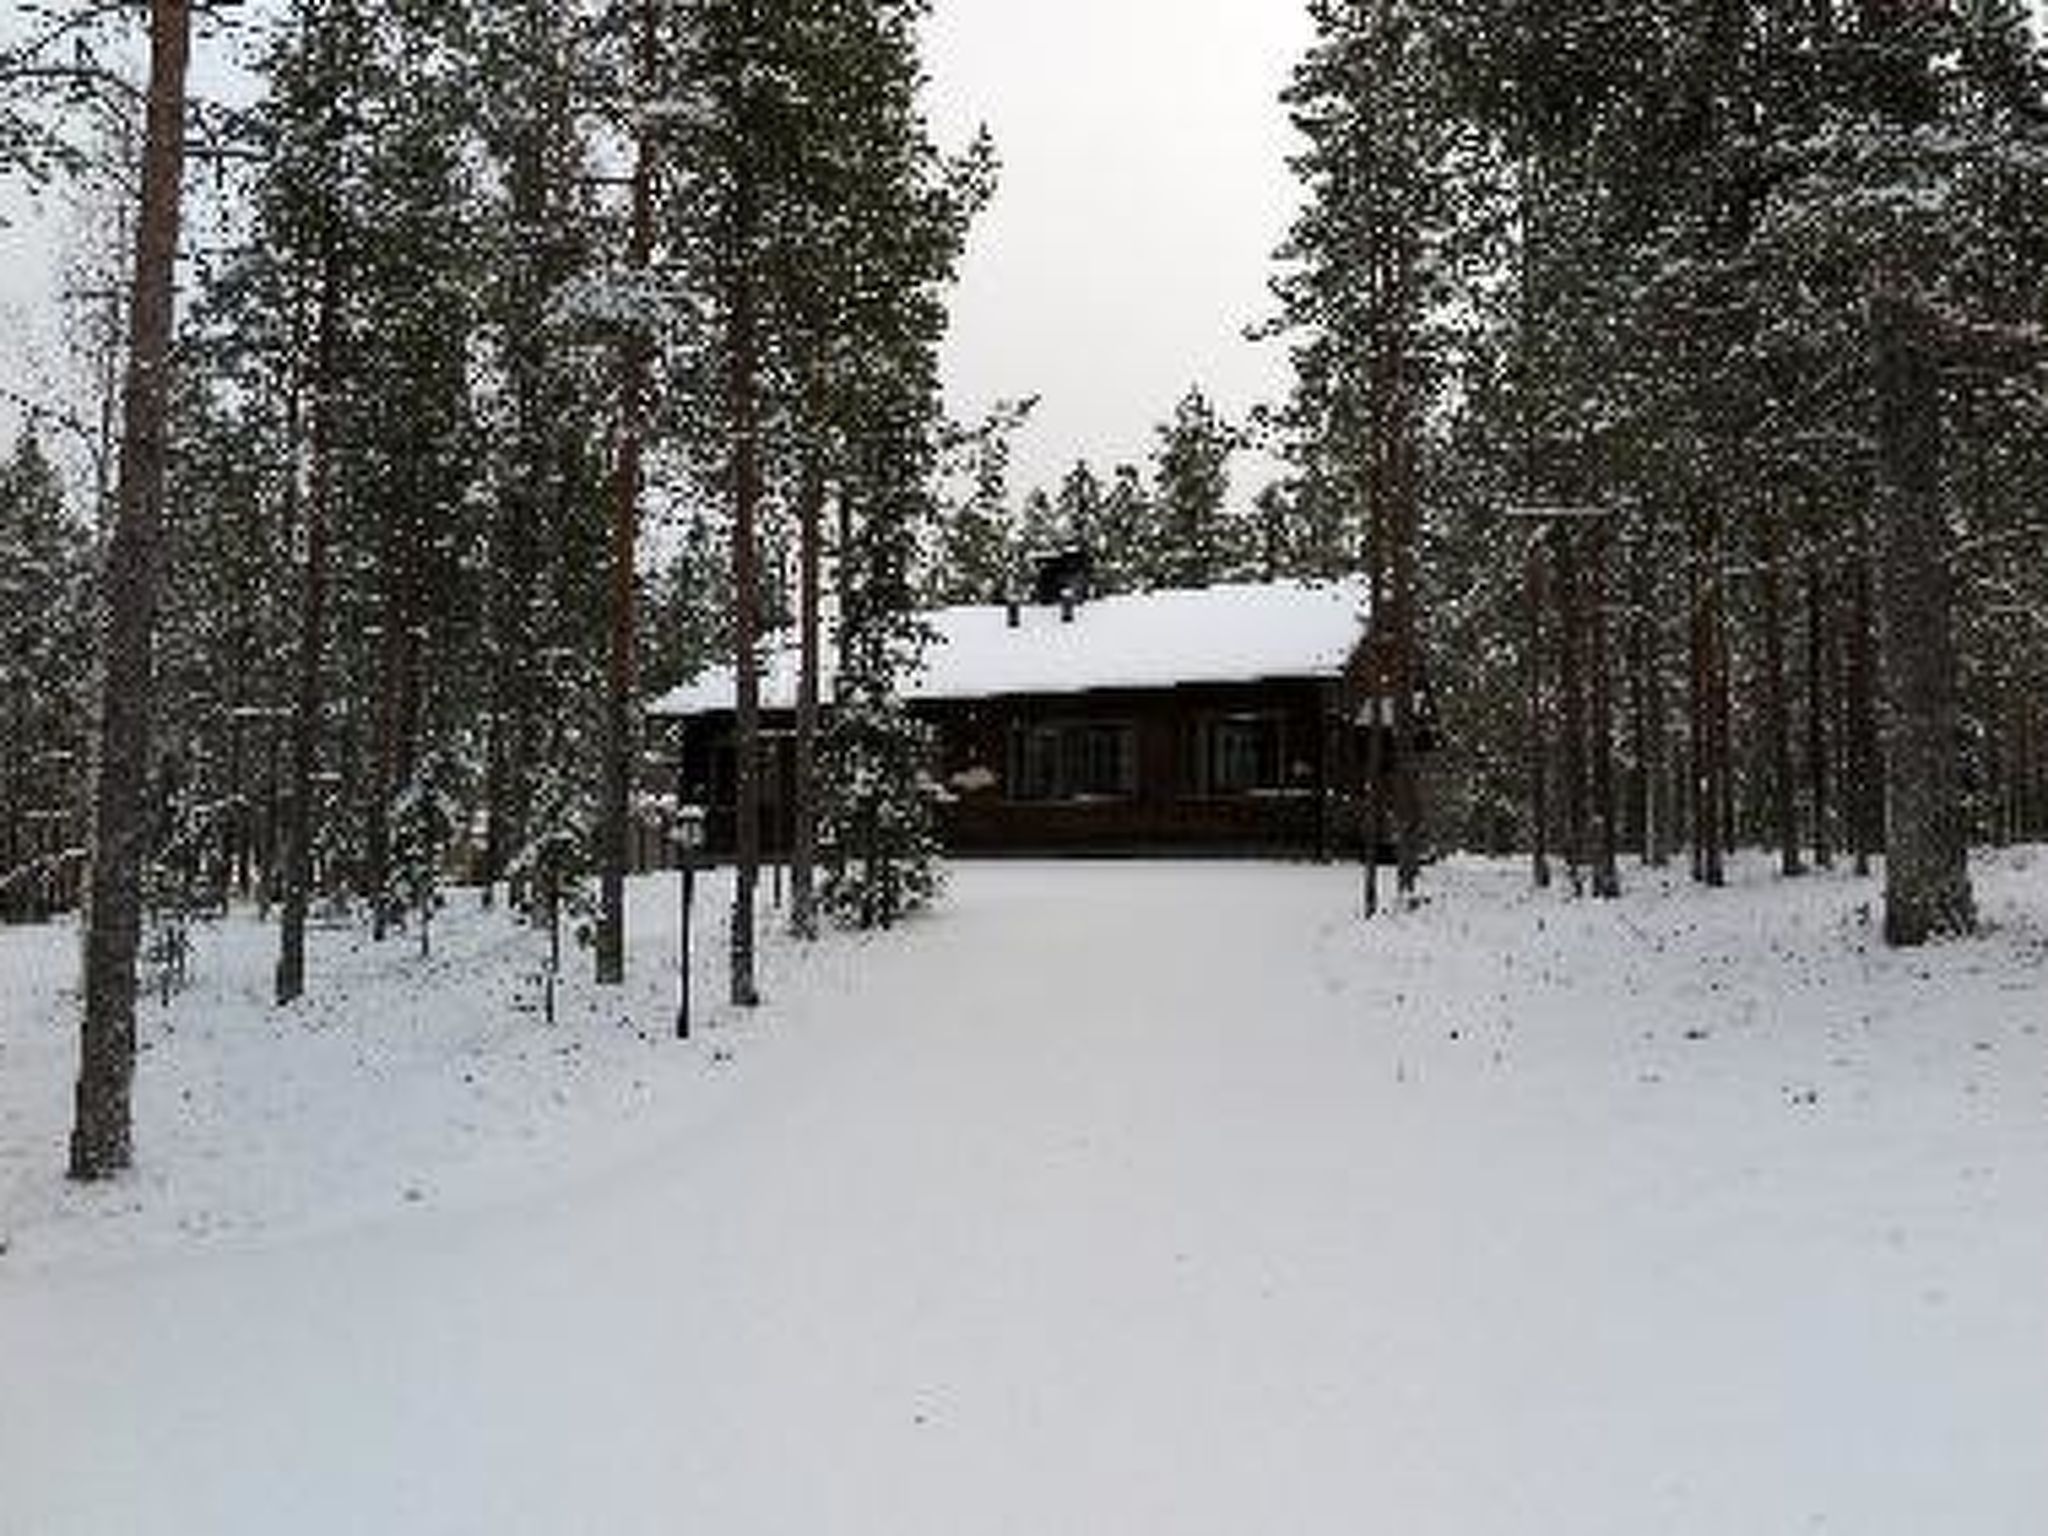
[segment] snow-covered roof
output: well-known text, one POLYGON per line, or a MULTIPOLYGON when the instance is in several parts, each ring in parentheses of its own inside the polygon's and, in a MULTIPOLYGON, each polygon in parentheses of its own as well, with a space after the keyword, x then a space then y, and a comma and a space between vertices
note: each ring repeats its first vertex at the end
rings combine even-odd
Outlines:
MULTIPOLYGON (((1057 606, 1025 606, 1014 630, 1002 605, 948 608, 925 615, 935 634, 922 672, 903 687, 907 699, 928 701, 1026 694, 1071 694, 1097 690, 1337 676, 1363 636, 1369 599, 1365 582, 1239 584, 1101 598, 1078 605, 1069 623, 1057 606)), ((722 666, 652 702, 649 712, 667 718, 731 711, 736 700, 733 670, 722 666)), ((763 657, 762 706, 772 711, 794 708, 798 671, 796 649, 782 640, 763 657)), ((829 644, 821 694, 831 697, 829 644)))

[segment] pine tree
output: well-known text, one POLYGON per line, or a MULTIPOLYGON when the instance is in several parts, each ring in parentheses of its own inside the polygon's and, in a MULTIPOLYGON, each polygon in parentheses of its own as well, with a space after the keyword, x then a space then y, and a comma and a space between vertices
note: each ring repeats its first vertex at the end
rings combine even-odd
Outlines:
POLYGON ((1062 479, 1056 497, 1057 524, 1065 546, 1085 553, 1093 563, 1101 558, 1105 541, 1103 498, 1102 486, 1093 469, 1084 459, 1076 462, 1062 479))
POLYGON ((1010 501, 1009 474, 1015 435, 1028 421, 1038 401, 1035 396, 996 405, 983 420, 958 434, 950 445, 953 456, 962 463, 966 487, 945 511, 931 596, 940 605, 991 602, 1011 598, 1019 573, 1016 567, 1017 513, 1010 501))
POLYGON ((449 851, 464 820, 468 794, 465 782, 470 764, 462 753, 435 747, 421 754, 391 806, 393 848, 386 899, 394 908, 410 913, 418 928, 420 955, 430 954, 432 921, 443 903, 442 890, 449 851))
POLYGON ((365 33, 349 0, 305 0, 282 19, 266 64, 271 92, 258 114, 256 134, 262 158, 257 180, 256 238, 221 293, 227 322, 241 331, 243 343, 269 352, 268 368, 288 402, 278 447, 287 546, 298 545, 299 575, 288 777, 279 843, 280 944, 273 991, 279 1004, 293 1003, 304 991, 306 932, 322 841, 331 837, 331 823, 320 815, 318 781, 330 704, 329 621, 333 589, 332 550, 339 520, 346 405, 343 370, 350 351, 351 293, 362 237, 346 195, 359 178, 354 81, 345 64, 365 51, 365 33))
POLYGON ((574 16, 543 0, 479 8, 473 16, 478 72, 494 84, 481 98, 480 138, 494 168, 480 230, 488 239, 484 322, 503 387, 487 405, 493 511, 486 582, 489 712, 483 878, 486 900, 527 837, 537 775, 553 726, 539 706, 554 693, 546 686, 544 653, 581 628, 583 615, 573 604, 565 614, 550 572, 596 522, 598 493, 589 447, 599 436, 596 349, 575 347, 565 302, 591 268, 600 225, 590 190, 589 146, 579 120, 579 73, 588 68, 589 45, 574 16))
MULTIPOLYGON (((601 984, 620 985, 625 975, 625 898, 633 766, 636 754, 635 699, 637 680, 637 568, 641 503, 655 357, 649 314, 630 316, 620 339, 616 393, 619 416, 612 470, 606 736, 600 841, 600 906, 596 934, 596 978, 601 984)), ((633 165, 626 259, 627 278, 644 289, 655 257, 661 141, 655 114, 664 72, 660 14, 653 0, 644 0, 629 10, 627 45, 634 88, 633 165)))
POLYGON ((1459 151, 1437 18, 1426 8, 1392 3, 1365 8, 1325 3, 1310 7, 1317 38, 1285 98, 1308 143, 1296 164, 1311 199, 1281 254, 1288 268, 1277 286, 1283 327, 1301 333, 1299 382, 1285 423, 1298 438, 1294 455, 1305 467, 1305 504, 1314 513, 1331 497, 1358 499, 1375 636, 1370 696, 1384 703, 1369 734, 1369 822, 1365 860, 1365 907, 1369 916, 1378 906, 1377 863, 1391 828, 1403 894, 1412 892, 1418 877, 1423 835, 1416 703, 1422 680, 1417 619, 1426 419, 1447 374, 1441 330, 1462 208, 1453 199, 1459 151))
POLYGON ((846 260, 845 344, 838 394, 845 451, 840 493, 847 514, 841 559, 840 670, 823 748, 823 837, 831 850, 824 899, 839 919, 861 926, 886 926, 931 897, 937 882, 926 733, 903 706, 900 689, 917 664, 925 634, 917 616, 918 556, 936 516, 935 484, 941 436, 937 352, 945 320, 942 294, 956 267, 968 221, 987 195, 992 168, 986 145, 979 142, 960 160, 948 161, 931 145, 919 107, 918 4, 844 7, 843 49, 835 50, 848 134, 842 151, 848 176, 833 225, 846 260))
POLYGON ((103 64, 101 27, 106 19, 104 6, 24 8, 17 28, 0 35, 0 186, 14 181, 35 189, 83 170, 91 158, 80 142, 80 123, 111 99, 126 101, 128 87, 103 64))
POLYGON ((1150 543, 1156 516, 1140 468, 1127 462, 1115 465, 1102 500, 1098 524, 1098 547, 1094 550, 1096 590, 1103 594, 1134 592, 1151 585, 1150 543))
POLYGON ((1199 387, 1192 387, 1176 405, 1172 418, 1157 431, 1154 461, 1154 512, 1157 543, 1151 558, 1148 584, 1199 588, 1234 577, 1240 568, 1235 533, 1227 518, 1228 466, 1239 445, 1239 433, 1221 418, 1199 387))
POLYGON ((67 904, 70 879, 67 857, 76 837, 75 767, 83 758, 91 644, 92 579, 90 535, 67 511, 59 478, 33 432, 24 432, 0 470, 0 923, 41 918, 67 904))
POLYGON ((915 611, 913 572, 919 527, 927 513, 913 419, 902 423, 903 439, 888 434, 885 418, 876 416, 868 455, 847 486, 855 505, 853 541, 840 555, 846 566, 847 607, 842 613, 843 661, 822 746, 824 843, 829 850, 824 896, 825 907, 843 924, 860 928, 887 927, 931 900, 939 886, 929 728, 912 716, 900 700, 901 682, 919 666, 926 633, 915 611))
MULTIPOLYGON (((1432 612, 1458 615, 1458 695, 1506 649, 1528 683, 1521 738, 1532 796, 1524 833, 1540 855, 1557 840, 1605 886, 1605 847, 1617 822, 1650 861, 1686 833, 1701 878, 1718 879, 1738 838, 1771 841, 1786 869, 1802 867, 1801 841, 1829 853, 1839 826, 1867 861, 1884 822, 1868 791, 1888 780, 1875 745, 1901 718, 1879 700, 1878 585, 1870 561, 1901 520, 1872 515, 1868 429, 1876 411, 1868 274, 1900 271, 1968 371, 1940 375, 1937 410, 1903 413, 1952 432, 1936 502, 1962 535, 1952 559, 1904 561, 1919 570, 1957 566, 1953 627, 1967 642, 2019 527, 1994 465, 2024 437, 2003 403, 2013 391, 1983 387, 1988 335, 2038 309, 2040 200, 2027 196, 2043 98, 2037 48, 2005 3, 1960 9, 1808 5, 1799 0, 1578 10, 1501 1, 1427 15, 1419 33, 1456 133, 1439 185, 1455 195, 1447 271, 1483 346, 1458 337, 1447 355, 1471 359, 1452 406, 1485 469, 1460 464, 1457 479, 1493 482, 1447 532, 1453 566, 1421 571, 1432 612), (1487 509, 1518 501, 1605 505, 1611 518, 1539 539, 1529 569, 1538 600, 1510 623, 1511 583, 1487 509), (1603 722, 1618 702, 1628 727, 1617 736, 1603 722), (1627 591, 1614 637, 1602 619, 1627 591), (1807 643, 1793 644, 1795 589, 1807 643)), ((2010 787, 2025 735, 2001 681, 1964 651, 1952 707, 1965 729, 1923 733, 1956 772, 1912 770, 1913 796, 1948 778, 1946 825, 1986 819, 1951 744, 1983 742, 1981 772, 2010 787)), ((1307 346, 1292 426, 1304 446, 1348 356, 1307 346)), ((1502 700, 1446 698, 1458 719, 1444 738, 1491 737, 1475 763, 1516 749, 1502 700)), ((1296 450, 1302 492, 1345 485, 1326 453, 1296 450)), ((1946 628, 1929 617, 1908 627, 1916 645, 1946 628)), ((1328 411, 1328 442, 1357 427, 1328 411)))
POLYGON ((95 768, 93 840, 84 981, 84 1016, 69 1172, 76 1181, 96 1181, 118 1174, 132 1164, 131 1092, 136 1050, 134 1017, 143 848, 147 835, 145 799, 151 744, 151 672, 157 596, 155 555, 165 478, 175 264, 182 202, 185 90, 192 17, 186 0, 152 0, 151 59, 116 524, 107 558, 102 680, 95 768))

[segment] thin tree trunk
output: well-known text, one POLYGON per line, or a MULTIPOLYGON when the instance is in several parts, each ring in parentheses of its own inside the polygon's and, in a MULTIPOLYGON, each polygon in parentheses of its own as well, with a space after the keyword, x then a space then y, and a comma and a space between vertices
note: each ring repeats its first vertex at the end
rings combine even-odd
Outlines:
POLYGON ((1399 616, 1393 686, 1392 789, 1396 853, 1397 889, 1404 899, 1413 899, 1419 886, 1424 833, 1416 702, 1419 675, 1413 594, 1413 551, 1403 554, 1398 549, 1395 558, 1396 611, 1399 616))
POLYGON ((1404 240, 1392 285, 1388 367, 1392 377, 1387 393, 1393 418, 1389 444, 1392 526, 1391 568, 1394 659, 1392 670, 1391 766, 1398 894, 1411 900, 1419 884, 1423 832, 1416 708, 1420 677, 1415 589, 1420 523, 1416 460, 1420 423, 1409 389, 1409 293, 1414 282, 1413 253, 1404 240))
POLYGON ((291 784, 285 811, 280 950, 275 972, 275 999, 280 1006, 296 1001, 304 992, 306 931, 312 886, 312 846, 317 769, 324 703, 322 680, 329 530, 332 518, 337 392, 340 285, 339 262, 331 217, 322 232, 323 250, 315 339, 313 407, 305 518, 306 559, 301 598, 299 647, 291 740, 291 784))
MULTIPOLYGON (((562 259, 550 242, 544 254, 534 249, 534 235, 551 227, 562 211, 551 195, 549 145, 563 130, 557 71, 550 71, 545 107, 524 122, 510 151, 509 184, 511 226, 521 245, 507 349, 507 380, 512 396, 513 472, 498 508, 492 564, 489 752, 487 765, 483 900, 488 908, 524 836, 531 811, 532 744, 534 740, 532 611, 542 510, 553 468, 556 427, 548 418, 546 304, 553 285, 563 277, 562 259)), ((520 45, 537 53, 554 49, 553 24, 529 9, 520 45)))
POLYGON ((1828 724, 1829 708, 1828 683, 1831 672, 1826 581, 1819 553, 1809 547, 1805 561, 1807 706, 1807 764, 1810 792, 1815 864, 1823 870, 1833 868, 1834 852, 1830 790, 1831 763, 1828 724))
POLYGON ((513 379, 517 467, 500 512, 492 571, 494 579, 489 734, 486 793, 486 842, 482 875, 485 905, 489 905, 515 854, 529 813, 532 642, 528 617, 534 600, 534 533, 549 452, 538 383, 539 358, 521 341, 513 379))
POLYGON ((1363 832, 1362 865, 1362 901, 1365 918, 1377 917, 1382 907, 1380 865, 1389 834, 1389 737, 1392 727, 1386 697, 1389 685, 1385 655, 1376 653, 1368 673, 1366 760, 1367 807, 1363 832))
POLYGON ((1593 849, 1592 887, 1595 897, 1611 900, 1621 895, 1618 856, 1619 846, 1614 754, 1613 684, 1608 609, 1609 527, 1603 519, 1594 531, 1590 573, 1591 719, 1593 849))
POLYGON ((2016 843, 2027 841, 2026 810, 2026 793, 2028 768, 2025 707, 2026 675, 2015 662, 2015 679, 2002 701, 2002 726, 2006 733, 2006 780, 2002 801, 2007 843, 2016 843))
POLYGON ((1546 532, 1531 536, 1525 552, 1524 592, 1527 660, 1527 738, 1525 744, 1529 798, 1533 882, 1537 889, 1548 889, 1552 879, 1548 845, 1548 830, 1550 817, 1546 755, 1548 750, 1544 693, 1543 617, 1547 599, 1544 560, 1546 532))
POLYGON ((1729 592, 1725 552, 1726 527, 1719 505, 1713 509, 1711 523, 1714 557, 1710 570, 1708 643, 1711 666, 1712 733, 1715 824, 1718 839, 1717 884, 1725 878, 1725 862, 1738 848, 1738 826, 1733 758, 1733 636, 1729 616, 1729 592))
POLYGON ((69 1172, 74 1180, 93 1181, 114 1176, 132 1164, 132 1089, 136 1050, 134 1017, 151 732, 154 632, 159 590, 158 550, 164 495, 174 290, 183 173, 185 88, 191 29, 189 0, 152 0, 151 55, 141 206, 138 222, 116 521, 107 558, 105 625, 84 974, 84 1007, 69 1172))
POLYGON ((371 660, 376 691, 372 733, 372 759, 365 832, 368 866, 364 892, 370 904, 373 943, 384 941, 392 919, 392 833, 390 812, 398 787, 398 740, 402 705, 399 696, 402 655, 397 633, 403 624, 403 606, 392 587, 398 563, 409 556, 399 548, 404 539, 387 526, 380 558, 384 582, 380 622, 371 660))
POLYGON ((1623 793, 1623 836, 1642 864, 1649 865, 1655 832, 1651 800, 1652 760, 1650 745, 1649 698, 1652 641, 1650 573, 1646 512, 1642 523, 1631 530, 1629 541, 1629 594, 1627 707, 1630 755, 1623 793))
POLYGON ((1917 299, 1881 287, 1871 302, 1883 495, 1883 609, 1885 690, 1889 709, 1885 748, 1888 810, 1885 910, 1885 940, 1895 946, 1914 946, 1940 936, 1968 933, 1976 926, 1958 748, 1960 719, 1954 634, 1950 539, 1942 503, 1941 391, 1931 336, 1917 299))
POLYGON ((1563 720, 1562 787, 1564 794, 1564 836, 1568 879, 1574 896, 1583 895, 1590 863, 1588 801, 1584 591, 1576 531, 1566 526, 1554 530, 1557 571, 1556 607, 1559 632, 1560 684, 1563 720))
POLYGON ((1715 568, 1717 549, 1711 513, 1696 511, 1691 516, 1693 549, 1689 568, 1691 628, 1690 685, 1690 815, 1694 878, 1709 887, 1725 884, 1721 784, 1719 768, 1716 641, 1718 573, 1715 568))
POLYGON ((1761 573, 1765 654, 1765 710, 1770 754, 1774 828, 1779 848, 1781 873, 1789 878, 1804 874, 1797 810, 1797 793, 1792 741, 1792 716, 1787 669, 1782 537, 1777 508, 1768 505, 1760 511, 1759 526, 1763 569, 1761 573))
MULTIPOLYGON (((756 970, 756 896, 761 856, 760 677, 758 647, 760 583, 757 519, 761 484, 757 414, 757 300, 752 263, 755 208, 745 79, 736 59, 734 118, 739 128, 727 277, 730 324, 727 385, 732 461, 736 693, 736 850, 735 891, 730 937, 730 999, 734 1006, 753 1007, 760 1001, 756 970)), ((752 9, 743 4, 740 22, 742 48, 751 44, 752 9)))
POLYGON ((1858 546, 1852 570, 1852 621, 1848 663, 1849 761, 1848 805, 1856 875, 1867 876, 1884 842, 1884 766, 1880 748, 1873 566, 1867 519, 1858 514, 1858 546))
POLYGON ((1376 917, 1381 909, 1379 865, 1389 830, 1389 736, 1394 722, 1390 703, 1393 633, 1398 618, 1387 609, 1387 526, 1385 444, 1382 408, 1376 405, 1368 445, 1368 497, 1367 550, 1369 605, 1374 631, 1368 670, 1367 813, 1364 831, 1362 902, 1366 919, 1376 917))
POLYGON ((17 682, 9 691, 9 733, 0 748, 5 758, 4 803, 0 803, 0 880, 0 922, 14 921, 25 914, 25 900, 16 881, 25 863, 26 759, 29 741, 25 686, 17 682))
POLYGON ((800 672, 793 771, 793 844, 791 852, 791 899, 792 931, 801 939, 817 937, 816 870, 818 807, 817 748, 820 704, 822 524, 827 483, 822 458, 815 448, 806 460, 799 512, 800 672))
POLYGON ((1648 865, 1661 868, 1669 863, 1672 851, 1678 799, 1672 779, 1672 756, 1667 712, 1663 628, 1657 601, 1658 589, 1655 543, 1646 529, 1641 591, 1643 631, 1646 779, 1644 855, 1648 865))
MULTIPOLYGON (((619 377, 621 424, 612 484, 610 619, 600 870, 600 905, 595 932, 595 976, 600 985, 620 985, 625 977, 625 884, 629 854, 630 808, 634 746, 633 713, 637 673, 636 568, 643 459, 651 385, 653 342, 644 316, 634 321, 621 349, 619 377)), ((632 272, 644 273, 652 263, 654 233, 654 186, 656 151, 653 130, 643 124, 637 138, 627 263, 632 272)), ((656 14, 652 3, 640 6, 636 65, 642 97, 652 100, 658 73, 656 14)))
POLYGON ((2016 812, 2019 838, 2029 842, 2042 834, 2043 781, 2042 712, 2026 691, 2016 700, 2018 745, 2018 803, 2016 812))

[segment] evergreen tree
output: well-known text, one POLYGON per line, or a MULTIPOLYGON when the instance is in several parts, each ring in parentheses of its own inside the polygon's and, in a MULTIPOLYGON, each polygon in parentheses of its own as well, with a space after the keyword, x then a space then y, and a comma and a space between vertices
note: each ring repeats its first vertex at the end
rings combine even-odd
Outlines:
POLYGON ((164 493, 176 257, 183 191, 185 88, 192 17, 186 0, 153 0, 147 118, 116 518, 106 564, 101 693, 98 710, 81 1052, 69 1170, 73 1180, 94 1181, 114 1176, 132 1165, 132 1086, 136 1047, 134 1017, 143 851, 147 836, 145 796, 151 751, 151 672, 157 601, 156 546, 164 493))
POLYGON ((1311 196, 1283 254, 1289 269, 1278 287, 1285 325, 1303 333, 1302 370, 1292 418, 1310 436, 1301 453, 1360 501, 1375 634, 1371 696, 1387 704, 1370 734, 1371 818, 1367 834, 1365 901, 1368 916, 1377 908, 1377 854, 1392 827, 1404 894, 1417 882, 1422 836, 1415 705, 1421 679, 1416 618, 1425 420, 1442 376, 1436 335, 1458 209, 1447 193, 1456 164, 1456 139, 1427 10, 1398 2, 1374 6, 1312 5, 1316 39, 1286 98, 1309 145, 1296 163, 1311 196))
POLYGON ((393 846, 386 899, 393 908, 410 913, 418 927, 420 954, 430 954, 432 922, 442 903, 442 890, 450 848, 465 818, 469 796, 464 782, 472 761, 460 752, 437 748, 422 753, 393 801, 391 811, 393 846))
POLYGON ((1236 576, 1240 569, 1236 532, 1227 515, 1228 467, 1240 444, 1240 435, 1219 416, 1198 386, 1181 398, 1170 421, 1158 429, 1154 461, 1154 508, 1156 544, 1147 563, 1147 585, 1201 587, 1236 576))
POLYGON ((936 517, 935 489, 941 433, 937 353, 945 322, 943 293, 957 266, 968 221, 987 196, 992 167, 985 143, 950 161, 931 142, 917 102, 920 84, 917 3, 844 8, 843 73, 846 181, 832 226, 845 259, 844 364, 838 387, 845 452, 840 492, 846 515, 841 553, 840 673, 823 750, 823 834, 831 851, 824 899, 843 922, 883 927, 930 898, 936 884, 925 732, 903 707, 900 686, 918 663, 924 629, 917 615, 917 558, 936 517))
POLYGON ((56 473, 33 433, 23 433, 0 470, 0 922, 40 918, 67 904, 72 874, 66 859, 78 840, 77 769, 83 760, 91 646, 92 551, 88 532, 69 515, 56 473))
POLYGON ((555 726, 539 705, 557 694, 546 683, 544 655, 582 632, 589 614, 573 588, 553 578, 555 561, 574 561, 597 537, 600 489, 591 447, 601 435, 601 391, 594 348, 578 346, 570 299, 592 267, 602 227, 591 188, 590 146, 580 121, 581 73, 591 68, 589 44, 574 14, 542 0, 476 8, 471 17, 477 71, 493 85, 481 98, 479 134, 495 174, 486 180, 477 232, 486 241, 482 320, 500 386, 482 402, 492 508, 485 601, 489 716, 485 801, 487 816, 482 876, 487 896, 527 837, 536 776, 555 726))
POLYGON ((1019 575, 1016 565, 1017 514, 1010 502, 1009 472, 1015 434, 1027 423, 1038 401, 1036 396, 996 405, 981 422, 958 434, 951 446, 952 455, 962 463, 967 484, 945 513, 931 595, 938 605, 983 603, 1010 598, 1019 575))
POLYGON ((96 107, 125 93, 124 86, 101 62, 103 6, 23 8, 13 26, 0 35, 0 186, 14 181, 35 188, 83 169, 88 158, 78 143, 79 122, 96 107))
POLYGON ((1056 496, 1057 524, 1064 547, 1086 552, 1092 563, 1100 558, 1104 541, 1102 486, 1093 469, 1084 459, 1076 462, 1062 480, 1056 496))
POLYGON ((1860 862, 1916 825, 1943 829, 1934 910, 1960 913, 1960 828, 1983 814, 1952 744, 1980 739, 2007 806, 2025 775, 2008 683, 1964 656, 1925 668, 1921 703, 1900 708, 1897 667, 1953 630, 1966 640, 2024 521, 1992 473, 1919 473, 1920 493, 1874 506, 1867 445, 1882 376, 1870 323, 1874 272, 1916 313, 1940 318, 1917 347, 1937 357, 1920 402, 1891 418, 1943 429, 1930 464, 2016 465, 2015 389, 1983 386, 1989 372, 2020 362, 2010 323, 2038 312, 2040 199, 2023 190, 2037 174, 2042 95, 2038 48, 2004 3, 1966 8, 1847 7, 1768 0, 1714 6, 1652 5, 1599 14, 1504 1, 1435 16, 1424 30, 1464 147, 1444 183, 1467 192, 1470 247, 1503 251, 1514 285, 1489 284, 1484 263, 1459 275, 1465 312, 1489 328, 1487 376, 1466 381, 1456 402, 1475 436, 1514 445, 1500 500, 1594 503, 1623 511, 1537 545, 1525 625, 1502 600, 1483 510, 1451 534, 1461 566, 1495 595, 1473 604, 1472 644, 1512 647, 1529 688, 1522 729, 1537 859, 1554 835, 1599 877, 1616 825, 1652 861, 1684 830, 1700 877, 1716 881, 1737 838, 1767 838, 1788 873, 1803 868, 1802 839, 1825 859, 1844 831, 1860 862), (1875 623, 1883 603, 1953 568, 1959 579, 1949 617, 1938 600, 1881 647, 1875 623), (1881 583, 1873 561, 1913 519, 1883 509, 1918 506, 1922 527, 1967 529, 1953 551, 1900 559, 1881 583), (1877 744, 1913 722, 1923 749, 1892 790, 1923 808, 1886 817, 1870 791, 1890 781, 1877 744), (1621 643, 1610 645, 1601 590, 1629 592, 1621 643), (1603 722, 1620 697, 1626 733, 1603 722))
POLYGON ((620 9, 629 93, 633 163, 624 279, 640 293, 641 303, 624 316, 618 343, 616 398, 617 421, 609 497, 611 503, 605 751, 599 858, 600 904, 596 932, 596 977, 601 984, 620 985, 625 977, 625 899, 633 768, 637 752, 637 568, 644 467, 655 378, 655 316, 646 306, 658 235, 657 187, 664 145, 658 110, 666 70, 661 8, 649 0, 620 9))
POLYGON ((1155 512, 1141 472, 1136 465, 1121 463, 1115 466, 1103 495, 1098 520, 1097 545, 1094 551, 1096 590, 1104 595, 1141 590, 1151 584, 1152 566, 1150 551, 1155 512))
POLYGON ((1012 566, 1026 582, 1039 564, 1068 547, 1071 541, 1071 525, 1066 522, 1063 511, 1042 487, 1033 487, 1025 496, 1019 513, 1012 566))

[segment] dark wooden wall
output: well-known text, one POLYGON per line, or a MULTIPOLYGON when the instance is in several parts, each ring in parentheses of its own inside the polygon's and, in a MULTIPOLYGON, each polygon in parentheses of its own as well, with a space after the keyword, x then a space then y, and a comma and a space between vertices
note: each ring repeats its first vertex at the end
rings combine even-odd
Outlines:
MULTIPOLYGON (((916 707, 938 737, 934 772, 949 794, 939 816, 948 850, 972 854, 1253 854, 1338 858, 1355 852, 1362 827, 1357 792, 1362 752, 1336 684, 1311 680, 1279 681, 926 702, 916 707), (1135 745, 1135 779, 1123 792, 1058 799, 1021 799, 1015 779, 1015 733, 1021 729, 1089 723, 1128 727, 1135 745), (1279 769, 1259 788, 1241 792, 1216 787, 1203 765, 1206 724, 1250 717, 1271 721, 1278 738, 1279 769)), ((730 713, 691 720, 685 730, 684 794, 711 809, 706 830, 713 855, 728 854, 735 843, 730 713)), ((787 719, 771 712, 764 721, 770 767, 764 777, 763 842, 770 857, 786 851, 789 841, 790 746, 787 719)))

